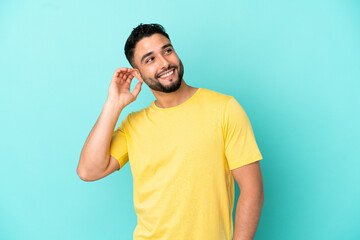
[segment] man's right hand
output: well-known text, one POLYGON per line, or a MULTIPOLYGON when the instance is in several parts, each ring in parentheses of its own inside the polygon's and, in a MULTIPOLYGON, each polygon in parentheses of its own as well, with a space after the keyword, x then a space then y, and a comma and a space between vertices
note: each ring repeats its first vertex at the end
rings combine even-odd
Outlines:
POLYGON ((135 87, 132 93, 130 91, 130 86, 131 82, 134 77, 132 73, 133 70, 129 68, 118 68, 120 69, 116 69, 113 75, 108 92, 108 101, 111 101, 117 103, 122 108, 123 108, 132 102, 135 101, 141 89, 142 81, 139 81, 135 87))

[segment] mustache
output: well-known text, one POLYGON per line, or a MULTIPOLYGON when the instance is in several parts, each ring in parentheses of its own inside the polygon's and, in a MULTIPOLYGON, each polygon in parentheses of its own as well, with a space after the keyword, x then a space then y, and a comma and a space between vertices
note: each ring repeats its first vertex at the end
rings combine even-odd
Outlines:
POLYGON ((158 74, 157 75, 156 77, 158 78, 159 76, 165 72, 170 70, 171 69, 178 69, 178 67, 176 66, 169 66, 168 68, 162 71, 158 74))

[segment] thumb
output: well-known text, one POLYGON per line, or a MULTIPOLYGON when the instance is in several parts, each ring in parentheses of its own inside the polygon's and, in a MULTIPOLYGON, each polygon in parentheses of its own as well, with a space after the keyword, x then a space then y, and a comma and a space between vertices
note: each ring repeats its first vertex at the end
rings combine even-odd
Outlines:
POLYGON ((142 83, 144 82, 138 82, 135 87, 132 93, 132 94, 136 99, 141 89, 142 83))

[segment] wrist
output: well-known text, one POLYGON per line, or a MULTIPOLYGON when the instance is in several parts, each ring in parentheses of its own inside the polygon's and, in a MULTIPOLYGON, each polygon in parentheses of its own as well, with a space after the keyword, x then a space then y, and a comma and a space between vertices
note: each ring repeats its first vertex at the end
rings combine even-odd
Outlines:
POLYGON ((107 99, 104 105, 104 107, 110 108, 114 111, 122 111, 125 106, 124 106, 120 103, 119 102, 119 101, 111 99, 107 99))

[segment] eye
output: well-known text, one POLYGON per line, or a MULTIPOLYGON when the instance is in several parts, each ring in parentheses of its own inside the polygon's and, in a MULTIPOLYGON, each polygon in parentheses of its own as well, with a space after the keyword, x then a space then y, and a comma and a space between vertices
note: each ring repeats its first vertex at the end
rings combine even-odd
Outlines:
POLYGON ((173 51, 171 50, 173 49, 169 48, 165 50, 165 53, 171 53, 173 51))
POLYGON ((146 61, 146 63, 152 62, 154 58, 152 56, 150 59, 149 57, 146 61))

